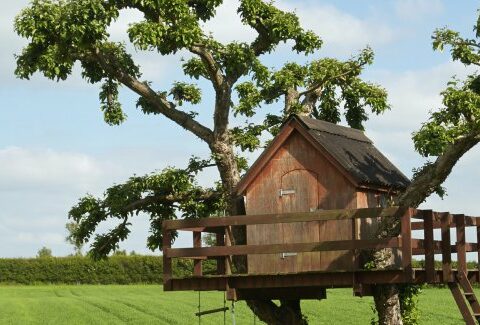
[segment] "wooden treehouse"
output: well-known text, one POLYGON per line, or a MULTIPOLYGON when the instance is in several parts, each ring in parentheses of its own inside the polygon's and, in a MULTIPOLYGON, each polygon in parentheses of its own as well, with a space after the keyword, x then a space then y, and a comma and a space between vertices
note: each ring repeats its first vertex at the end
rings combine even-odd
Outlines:
POLYGON ((369 295, 372 285, 389 283, 448 284, 458 306, 467 324, 475 324, 475 319, 480 319, 480 306, 473 292, 471 282, 480 282, 480 270, 467 270, 466 252, 475 252, 480 258, 480 218, 445 212, 388 206, 390 197, 404 190, 410 182, 372 143, 361 131, 304 117, 292 116, 284 125, 279 133, 242 179, 237 188, 238 195, 243 197, 246 215, 200 219, 165 221, 163 225, 164 269, 164 291, 189 290, 203 291, 210 290, 226 291, 229 300, 258 299, 326 299, 326 288, 352 287, 356 295, 369 295), (391 265, 387 270, 365 270, 364 253, 386 248, 392 249, 391 265), (379 239, 374 235, 382 219, 394 217, 401 219, 401 230, 399 236, 379 239), (178 278, 172 276, 172 258, 186 258, 194 260, 193 276, 178 278), (174 231, 191 231, 193 235, 193 248, 171 248, 171 237, 174 231), (206 259, 217 260, 217 274, 203 275, 201 261, 206 259), (201 236, 203 232, 216 234, 216 247, 201 247, 201 236), (236 244, 231 233, 234 227, 242 228, 246 235, 246 243, 236 244), (465 239, 466 227, 477 227, 477 243, 467 243, 465 239), (239 272, 231 260, 243 255, 247 268, 239 272), (426 261, 422 269, 412 268, 412 257, 417 256, 426 261), (441 254, 441 269, 435 268, 434 254, 441 254), (457 253, 458 269, 452 269, 452 253, 457 253), (456 240, 452 244, 451 227, 456 229, 456 240), (435 238, 433 229, 441 229, 441 238, 435 238))

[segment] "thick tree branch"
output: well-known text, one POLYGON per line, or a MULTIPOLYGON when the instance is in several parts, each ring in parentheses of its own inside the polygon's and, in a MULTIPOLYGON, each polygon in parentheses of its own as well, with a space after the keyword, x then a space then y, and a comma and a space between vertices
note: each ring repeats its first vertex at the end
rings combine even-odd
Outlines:
POLYGON ((269 49, 271 47, 272 43, 269 39, 268 34, 268 30, 262 23, 260 19, 257 19, 254 28, 257 31, 258 35, 256 39, 252 42, 251 47, 257 57, 261 55, 266 53, 269 49))
POLYGON ((165 116, 197 136, 208 144, 210 144, 213 140, 213 132, 208 128, 198 122, 188 114, 175 108, 175 105, 159 95, 147 84, 124 72, 122 68, 118 65, 110 62, 116 62, 109 59, 107 56, 97 49, 92 55, 95 60, 99 63, 101 67, 120 82, 136 93, 149 101, 159 113, 165 116))
MULTIPOLYGON (((285 93, 285 99, 284 112, 287 116, 288 115, 292 113, 292 106, 293 106, 298 103, 299 98, 299 94, 297 90, 293 87, 290 87, 285 93)), ((299 112, 302 113, 304 112, 299 112)))
POLYGON ((436 188, 444 182, 451 172, 453 168, 461 157, 478 143, 480 142, 480 132, 473 132, 456 141, 447 147, 443 154, 439 156, 433 164, 426 166, 412 182, 406 190, 398 199, 398 204, 403 206, 416 207, 421 204, 424 200, 434 192, 436 188))
POLYGON ((216 91, 221 91, 225 79, 219 66, 215 60, 211 52, 207 49, 205 45, 201 44, 196 44, 191 46, 189 50, 194 54, 198 55, 207 68, 208 73, 211 81, 216 91))
POLYGON ((299 93, 299 96, 308 96, 308 95, 316 92, 324 86, 327 82, 342 78, 347 76, 355 70, 361 69, 360 68, 364 65, 359 65, 355 66, 341 73, 328 78, 322 80, 309 87, 308 89, 299 93))
MULTIPOLYGON (((140 210, 153 204, 172 204, 176 202, 181 202, 191 198, 191 196, 185 195, 149 195, 144 198, 131 203, 123 208, 125 213, 130 213, 136 210, 140 210)), ((213 200, 219 198, 222 194, 219 192, 213 192, 209 191, 199 195, 195 197, 197 201, 204 201, 213 200)))
POLYGON ((318 87, 312 91, 308 92, 304 94, 304 98, 302 101, 302 107, 304 107, 304 111, 308 113, 309 114, 314 111, 315 106, 321 95, 322 90, 322 86, 318 87))
POLYGON ((232 82, 227 81, 220 68, 210 51, 202 44, 196 44, 189 48, 191 52, 198 55, 206 66, 211 81, 214 87, 216 95, 215 101, 214 120, 214 138, 218 140, 224 141, 226 138, 228 130, 228 124, 231 101, 231 94, 232 82))

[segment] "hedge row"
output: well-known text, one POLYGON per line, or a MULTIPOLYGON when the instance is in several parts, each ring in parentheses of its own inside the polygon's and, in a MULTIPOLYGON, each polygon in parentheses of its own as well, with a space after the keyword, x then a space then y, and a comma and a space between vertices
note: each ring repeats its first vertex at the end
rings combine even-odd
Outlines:
POLYGON ((62 257, 42 258, 22 259, 18 258, 6 259, 0 259, 0 282, 4 283, 21 284, 51 283, 54 284, 118 284, 141 283, 162 283, 162 261, 161 257, 153 256, 113 256, 107 260, 97 261, 84 257, 62 257))
MULTIPOLYGON (((87 257, 66 257, 34 258, 26 259, 20 258, 0 259, 0 283, 17 284, 132 284, 139 283, 162 284, 163 265, 161 256, 147 256, 135 255, 133 256, 112 256, 106 260, 94 261, 87 257)), ((174 276, 186 276, 192 274, 193 264, 191 260, 176 260, 173 266, 174 276)), ((209 260, 204 267, 205 274, 215 267, 209 260)))
MULTIPOLYGON (((86 257, 60 257, 24 259, 18 258, 0 259, 0 283, 19 284, 39 284, 43 283, 56 284, 133 284, 137 283, 162 284, 163 265, 161 256, 146 256, 136 255, 134 256, 113 256, 106 260, 96 261, 86 257)), ((192 274, 193 264, 192 260, 174 260, 173 271, 175 276, 187 276, 192 274)), ((203 274, 210 274, 214 272, 216 267, 215 260, 203 261, 203 274)), ((424 261, 413 261, 413 267, 424 268, 424 261)), ((476 263, 469 262, 469 268, 476 269, 476 263)), ((441 269, 441 262, 436 261, 436 267, 441 269)), ((455 260, 452 266, 456 267, 455 260)))

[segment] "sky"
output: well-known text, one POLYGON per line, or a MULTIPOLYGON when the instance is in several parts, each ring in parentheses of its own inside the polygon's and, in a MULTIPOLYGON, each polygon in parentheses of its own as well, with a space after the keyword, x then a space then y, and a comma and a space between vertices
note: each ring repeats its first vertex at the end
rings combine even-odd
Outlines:
MULTIPOLYGON (((14 54, 20 52, 26 41, 15 34, 12 20, 30 1, 17 0, 4 2, 0 15, 0 257, 33 257, 42 246, 49 247, 57 257, 72 253, 72 247, 65 242, 67 215, 70 208, 86 193, 101 195, 107 187, 125 180, 134 174, 141 175, 170 166, 184 167, 190 155, 208 157, 208 148, 196 138, 162 116, 145 116, 135 108, 136 97, 126 89, 121 90, 120 98, 128 118, 124 124, 114 127, 105 124, 99 108, 98 85, 90 85, 80 78, 79 69, 66 81, 58 83, 36 74, 30 81, 17 79, 14 75, 15 63, 14 54)), ((369 44, 376 54, 374 64, 365 71, 363 78, 381 85, 387 89, 392 109, 381 116, 372 116, 366 125, 366 133, 380 150, 409 177, 413 168, 423 165, 424 160, 413 149, 411 135, 441 102, 440 93, 452 76, 464 77, 469 71, 461 64, 452 62, 448 53, 432 52, 431 35, 436 28, 447 26, 471 37, 479 3, 475 1, 409 0, 380 0, 304 1, 282 0, 275 2, 280 8, 297 13, 304 27, 315 31, 324 41, 323 49, 306 58, 294 55, 288 46, 281 46, 276 53, 261 58, 268 66, 276 67, 289 60, 301 62, 327 56, 346 60, 369 44)), ((445 184, 448 195, 443 200, 432 196, 421 207, 480 216, 480 208, 477 204, 479 175, 480 148, 474 148, 461 159, 445 184)), ((180 59, 190 56, 186 53, 163 57, 155 53, 137 52, 129 46, 142 69, 145 79, 152 81, 156 90, 168 89, 174 81, 188 80, 181 74, 180 59)), ((221 41, 252 40, 255 35, 252 30, 242 25, 236 13, 237 1, 228 0, 218 9, 216 18, 206 24, 205 28, 221 41)), ((148 224, 146 217, 133 218, 133 230, 129 239, 120 245, 122 250, 151 253, 146 247, 148 224)), ((125 40, 128 23, 141 19, 137 12, 130 10, 122 13, 119 19, 110 29, 112 40, 125 40)), ((205 88, 203 101, 197 108, 202 122, 210 126, 212 111, 212 91, 205 88)), ((201 184, 209 184, 218 177, 214 170, 201 175, 201 184)), ((187 244, 189 239, 182 237, 177 245, 187 244)), ((249 155, 251 163, 260 152, 249 155)), ((262 108, 261 114, 273 108, 262 108)))

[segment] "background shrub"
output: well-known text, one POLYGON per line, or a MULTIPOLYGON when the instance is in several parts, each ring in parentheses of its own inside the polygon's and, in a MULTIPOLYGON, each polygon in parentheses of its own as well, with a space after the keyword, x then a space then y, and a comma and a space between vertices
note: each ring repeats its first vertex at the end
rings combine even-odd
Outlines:
MULTIPOLYGON (((0 283, 17 284, 132 284, 144 283, 153 284, 161 284, 163 280, 163 264, 161 256, 126 255, 114 255, 105 260, 95 261, 90 258, 81 256, 41 258, 9 258, 0 259, 0 283)), ((178 277, 192 275, 193 261, 176 259, 173 265, 173 274, 178 277)), ((204 261, 204 274, 212 273, 216 267, 215 261, 204 261)))

